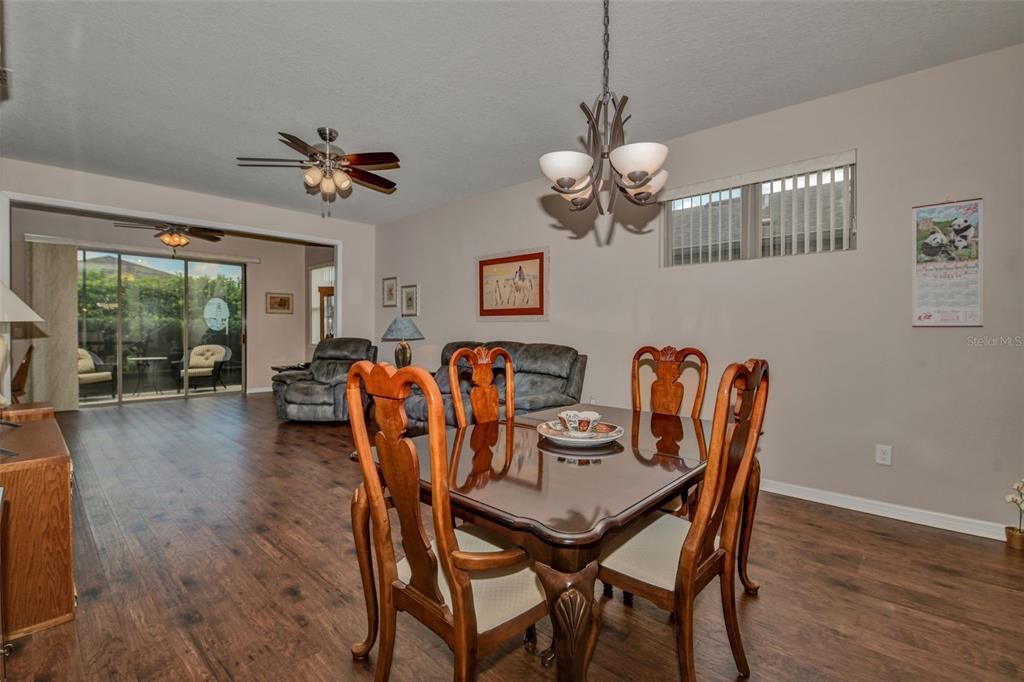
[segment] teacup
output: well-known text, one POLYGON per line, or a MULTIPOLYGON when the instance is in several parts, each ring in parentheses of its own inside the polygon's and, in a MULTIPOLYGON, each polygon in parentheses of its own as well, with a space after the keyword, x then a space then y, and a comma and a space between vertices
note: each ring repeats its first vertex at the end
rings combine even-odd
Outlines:
POLYGON ((561 412, 557 415, 560 422, 565 429, 572 435, 587 435, 594 432, 595 429, 600 421, 601 415, 594 411, 584 411, 566 410, 561 412))

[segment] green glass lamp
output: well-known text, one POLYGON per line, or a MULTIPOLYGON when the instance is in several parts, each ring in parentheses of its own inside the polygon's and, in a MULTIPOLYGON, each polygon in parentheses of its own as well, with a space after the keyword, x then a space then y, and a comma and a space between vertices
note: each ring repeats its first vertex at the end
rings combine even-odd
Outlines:
POLYGON ((395 365, 400 368, 410 365, 412 359, 411 348, 407 341, 414 340, 421 340, 425 338, 411 317, 396 317, 389 325, 381 339, 383 341, 397 341, 398 344, 395 349, 395 365))

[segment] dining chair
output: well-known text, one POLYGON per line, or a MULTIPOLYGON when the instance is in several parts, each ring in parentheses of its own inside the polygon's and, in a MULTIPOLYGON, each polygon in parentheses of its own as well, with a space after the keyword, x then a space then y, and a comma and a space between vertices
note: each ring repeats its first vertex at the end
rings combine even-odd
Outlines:
POLYGON ((659 349, 652 346, 645 346, 635 352, 632 362, 632 407, 636 412, 642 409, 641 392, 639 378, 639 366, 645 355, 652 359, 656 378, 650 387, 650 411, 655 413, 677 415, 683 403, 685 388, 681 380, 684 364, 691 357, 695 359, 698 367, 698 382, 695 389, 691 413, 691 417, 699 419, 705 395, 708 371, 708 362, 704 353, 697 349, 690 347, 679 349, 669 345, 659 349))
POLYGON ((472 348, 461 348, 452 355, 449 364, 449 378, 454 410, 459 428, 465 428, 468 424, 459 377, 459 364, 464 358, 472 369, 472 388, 468 391, 474 419, 477 423, 499 421, 500 407, 498 389, 494 382, 495 361, 500 358, 504 361, 505 405, 507 419, 511 420, 514 416, 514 375, 511 356, 506 349, 499 347, 488 348, 484 346, 472 348))
POLYGON ((478 658, 493 651, 513 634, 523 632, 547 614, 545 595, 523 549, 490 537, 484 530, 467 523, 454 528, 450 500, 444 407, 439 389, 431 374, 418 367, 399 368, 360 360, 350 369, 347 392, 351 413, 351 426, 363 481, 352 498, 353 529, 368 615, 367 639, 353 646, 352 653, 357 660, 365 659, 376 640, 378 612, 380 621, 375 679, 379 682, 389 679, 395 643, 397 614, 400 610, 413 616, 440 637, 454 653, 454 681, 473 680, 478 658), (404 435, 409 423, 403 405, 414 385, 424 394, 427 406, 431 508, 435 541, 430 541, 421 511, 419 455, 413 442, 404 435), (378 431, 375 437, 376 461, 364 417, 363 391, 374 401, 378 431), (405 558, 397 559, 389 509, 393 509, 397 518, 397 535, 405 558), (370 545, 377 563, 380 592, 375 591, 370 545))
POLYGON ((746 491, 763 422, 769 387, 767 362, 757 359, 730 365, 723 374, 716 399, 704 484, 692 521, 675 515, 657 512, 640 527, 619 540, 605 552, 599 564, 599 579, 649 600, 659 607, 671 612, 676 630, 678 669, 683 682, 694 682, 693 609, 696 595, 717 576, 719 580, 723 612, 729 642, 740 676, 749 676, 749 668, 742 645, 735 603, 737 541, 746 491))

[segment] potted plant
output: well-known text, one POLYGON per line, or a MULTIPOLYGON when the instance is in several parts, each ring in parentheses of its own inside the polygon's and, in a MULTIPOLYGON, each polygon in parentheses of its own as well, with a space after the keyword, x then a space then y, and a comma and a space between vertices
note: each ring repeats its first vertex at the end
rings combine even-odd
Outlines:
POLYGON ((1005 497, 1006 502, 1013 504, 1018 508, 1018 524, 1016 527, 1010 526, 1005 527, 1007 545, 1014 549, 1024 551, 1024 479, 1016 483, 1011 487, 1015 492, 1005 497))

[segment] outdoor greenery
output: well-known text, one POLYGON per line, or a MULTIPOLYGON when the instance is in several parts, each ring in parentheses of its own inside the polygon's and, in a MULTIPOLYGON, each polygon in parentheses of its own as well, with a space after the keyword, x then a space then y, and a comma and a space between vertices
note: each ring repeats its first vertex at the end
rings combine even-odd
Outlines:
MULTIPOLYGON (((123 296, 124 355, 159 355, 177 359, 181 357, 183 347, 182 338, 184 274, 137 267, 131 268, 122 266, 123 296)), ((240 279, 219 274, 214 276, 191 275, 189 285, 191 302, 189 344, 193 346, 203 343, 218 343, 238 350, 242 321, 242 288, 240 279), (219 297, 227 303, 229 312, 228 329, 219 331, 208 329, 202 313, 205 305, 211 297, 219 297)), ((79 333, 80 345, 97 354, 106 361, 114 362, 116 353, 118 300, 116 260, 114 268, 108 263, 93 263, 88 259, 79 263, 79 333)))

